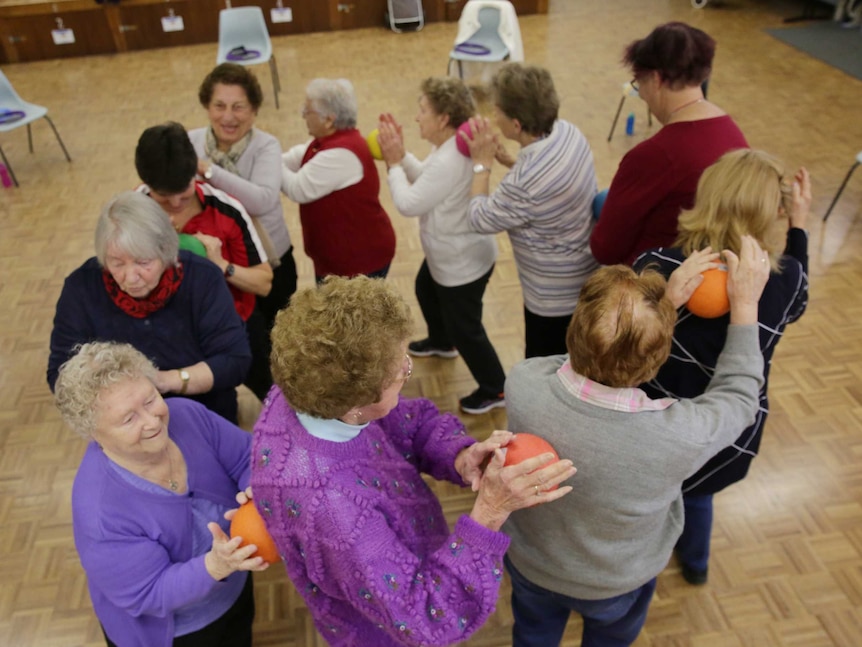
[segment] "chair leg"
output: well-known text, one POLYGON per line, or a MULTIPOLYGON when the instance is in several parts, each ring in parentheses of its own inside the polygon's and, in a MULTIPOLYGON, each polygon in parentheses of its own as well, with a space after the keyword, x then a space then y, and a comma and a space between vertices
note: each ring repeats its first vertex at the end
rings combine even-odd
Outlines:
POLYGON ((620 115, 625 101, 625 95, 623 95, 620 100, 620 102, 614 118, 612 124, 607 140, 609 143, 611 140, 620 115))
POLYGON ((72 160, 61 138, 59 133, 52 120, 51 120, 46 113, 44 117, 48 122, 52 129, 55 135, 57 140, 61 147, 68 162, 71 162, 72 160))
POLYGON ((32 124, 28 123, 27 126, 28 141, 29 151, 32 154, 34 151, 32 138, 31 125, 32 124))
POLYGON ((860 164, 857 160, 851 167, 844 179, 833 200, 823 218, 823 223, 827 220, 853 173, 860 164))
POLYGON ((20 186, 15 175, 13 170, 6 157, 4 152, 0 146, 0 157, 2 157, 3 162, 10 175, 13 182, 16 187, 20 186))
POLYGON ((273 85, 276 108, 280 109, 279 98, 279 93, 281 89, 280 80, 278 72, 276 59, 274 54, 270 57, 269 62, 273 85))
POLYGON ((459 59, 460 60, 457 60, 459 77, 462 81, 463 79, 463 72, 462 61, 459 59))

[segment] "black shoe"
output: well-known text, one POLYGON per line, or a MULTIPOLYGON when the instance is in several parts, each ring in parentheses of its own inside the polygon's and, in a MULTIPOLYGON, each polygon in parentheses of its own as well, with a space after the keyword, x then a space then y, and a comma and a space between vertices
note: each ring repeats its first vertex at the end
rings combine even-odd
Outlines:
POLYGON ((482 393, 479 388, 471 394, 459 400, 460 407, 463 412, 471 414, 481 414, 489 411, 494 408, 505 407, 504 393, 500 393, 494 396, 489 396, 482 393))
POLYGON ((408 353, 413 356, 420 357, 436 356, 444 358, 455 358, 459 356, 458 350, 452 347, 446 348, 440 348, 433 346, 429 338, 418 341, 410 342, 408 346, 408 353))
POLYGON ((708 569, 702 570, 695 569, 683 563, 682 562, 681 567, 682 576, 688 584, 697 586, 706 584, 708 579, 708 569))

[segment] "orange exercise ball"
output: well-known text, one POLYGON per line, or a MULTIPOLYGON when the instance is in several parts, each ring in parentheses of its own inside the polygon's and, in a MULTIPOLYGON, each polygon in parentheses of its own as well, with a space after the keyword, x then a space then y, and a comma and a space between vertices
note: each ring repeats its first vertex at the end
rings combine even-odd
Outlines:
POLYGON ((239 507, 231 521, 230 530, 230 537, 242 536, 241 546, 252 544, 256 545, 258 549, 251 557, 261 556, 267 562, 271 564, 281 560, 276 545, 268 532, 264 521, 251 500, 239 507))
MULTIPOLYGON (((516 465, 530 458, 549 452, 553 454, 554 458, 551 462, 555 462, 559 460, 559 456, 551 444, 541 437, 528 433, 516 433, 513 439, 505 446, 507 451, 505 461, 505 466, 516 465)), ((545 489, 550 490, 557 490, 558 484, 545 489)))
POLYGON ((708 270, 702 273, 704 280, 693 293, 687 304, 688 310, 697 316, 710 319, 719 317, 729 312, 730 306, 727 291, 727 269, 724 265, 718 268, 708 270))

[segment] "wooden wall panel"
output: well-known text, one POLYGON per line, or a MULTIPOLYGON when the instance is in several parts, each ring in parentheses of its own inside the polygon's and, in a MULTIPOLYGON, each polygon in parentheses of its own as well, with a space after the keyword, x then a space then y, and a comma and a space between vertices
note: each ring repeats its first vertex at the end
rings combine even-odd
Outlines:
POLYGON ((4 44, 8 44, 4 49, 10 62, 30 61, 109 53, 115 50, 114 41, 103 11, 100 7, 91 10, 7 17, 3 19, 4 44), (57 29, 59 25, 74 30, 75 42, 71 44, 55 45, 52 38, 52 30, 57 29))

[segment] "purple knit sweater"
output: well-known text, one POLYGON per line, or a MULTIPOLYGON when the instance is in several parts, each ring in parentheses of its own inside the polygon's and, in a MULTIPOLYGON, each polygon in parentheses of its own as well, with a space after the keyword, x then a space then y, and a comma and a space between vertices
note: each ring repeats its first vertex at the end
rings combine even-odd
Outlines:
POLYGON ((453 464, 458 453, 473 442, 455 416, 439 413, 433 404, 425 399, 403 400, 385 417, 368 425, 355 439, 341 443, 318 439, 306 432, 279 390, 274 387, 254 428, 252 482, 256 502, 283 557, 290 578, 304 598, 319 631, 333 647, 448 645, 462 641, 476 631, 494 610, 502 576, 502 559, 510 540, 462 515, 450 534, 439 503, 420 473, 464 485, 453 464))

